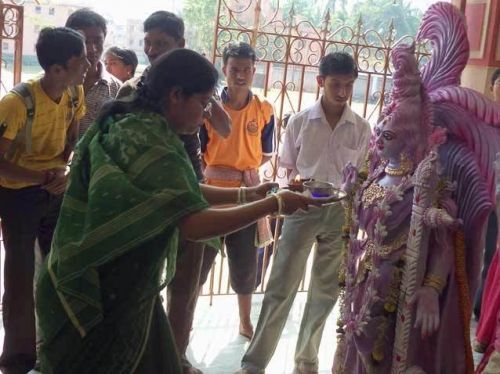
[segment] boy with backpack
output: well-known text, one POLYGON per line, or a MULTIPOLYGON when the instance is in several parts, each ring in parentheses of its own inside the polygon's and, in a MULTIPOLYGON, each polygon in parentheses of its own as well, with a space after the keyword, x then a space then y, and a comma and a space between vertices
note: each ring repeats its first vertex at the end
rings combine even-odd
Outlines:
POLYGON ((81 34, 71 29, 59 27, 42 29, 36 45, 37 58, 45 73, 41 78, 19 84, 0 101, 0 216, 5 249, 4 280, 4 293, 2 303, 3 321, 5 332, 3 352, 0 358, 0 367, 4 373, 27 372, 33 368, 36 358, 36 340, 33 289, 35 240, 38 239, 43 258, 48 254, 57 220, 67 177, 66 166, 78 137, 78 124, 85 111, 82 83, 89 65, 86 55, 85 40, 81 34))

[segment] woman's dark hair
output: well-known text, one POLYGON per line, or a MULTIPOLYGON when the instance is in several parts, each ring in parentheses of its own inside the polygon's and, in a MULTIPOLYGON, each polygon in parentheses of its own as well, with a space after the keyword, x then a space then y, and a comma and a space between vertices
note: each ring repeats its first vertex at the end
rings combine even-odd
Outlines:
POLYGON ((188 49, 176 49, 155 60, 147 75, 145 83, 149 97, 158 100, 164 97, 173 87, 180 87, 186 96, 190 96, 194 94, 206 92, 214 88, 217 82, 218 76, 217 70, 209 60, 196 52, 188 49))
POLYGON ((210 61, 196 52, 188 49, 179 48, 164 54, 154 61, 145 78, 139 86, 136 92, 137 96, 132 102, 113 101, 103 106, 98 121, 100 121, 110 115, 120 114, 139 109, 149 110, 161 113, 163 108, 160 106, 163 100, 173 88, 180 88, 183 94, 188 97, 194 94, 205 93, 215 88, 218 79, 218 75, 217 71, 210 61))

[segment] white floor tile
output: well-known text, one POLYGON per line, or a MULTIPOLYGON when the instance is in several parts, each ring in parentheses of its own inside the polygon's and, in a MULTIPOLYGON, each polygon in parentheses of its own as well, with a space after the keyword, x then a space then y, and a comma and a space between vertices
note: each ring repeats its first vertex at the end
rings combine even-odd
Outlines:
MULTIPOLYGON (((233 374, 240 368, 240 362, 249 342, 244 338, 238 335, 238 328, 239 322, 236 295, 214 297, 212 306, 209 306, 209 297, 200 297, 197 307, 190 345, 188 349, 188 357, 193 365, 199 368, 206 374, 233 374)), ((287 374, 293 372, 295 346, 306 298, 306 293, 299 293, 294 303, 288 320, 274 355, 267 369, 267 373, 280 374, 287 374)), ((335 308, 326 323, 319 355, 320 373, 326 374, 331 372, 331 366, 336 345, 335 331, 337 310, 335 308)), ((256 325, 263 295, 255 295, 252 304, 252 322, 256 325)))

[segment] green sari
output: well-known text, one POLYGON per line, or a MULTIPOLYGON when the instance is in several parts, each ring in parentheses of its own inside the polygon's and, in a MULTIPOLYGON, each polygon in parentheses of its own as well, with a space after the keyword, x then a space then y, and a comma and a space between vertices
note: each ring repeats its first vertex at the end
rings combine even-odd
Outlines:
POLYGON ((40 355, 43 374, 66 373, 181 373, 179 360, 165 313, 159 300, 159 291, 173 275, 178 244, 178 222, 184 215, 207 208, 208 204, 202 196, 193 170, 181 141, 169 128, 163 117, 150 113, 135 113, 111 117, 91 127, 79 144, 72 164, 68 188, 64 198, 50 254, 41 272, 38 282, 36 300, 37 312, 41 341, 40 355))

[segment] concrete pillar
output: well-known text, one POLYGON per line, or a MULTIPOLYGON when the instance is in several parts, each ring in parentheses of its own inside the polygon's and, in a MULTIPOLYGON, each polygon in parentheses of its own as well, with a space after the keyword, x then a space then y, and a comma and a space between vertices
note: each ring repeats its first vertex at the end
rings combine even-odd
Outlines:
POLYGON ((467 22, 469 43, 470 45, 470 58, 462 76, 462 84, 463 86, 472 88, 491 97, 490 86, 490 79, 491 75, 495 69, 500 67, 500 0, 453 0, 453 3, 457 6, 464 12, 467 22))

